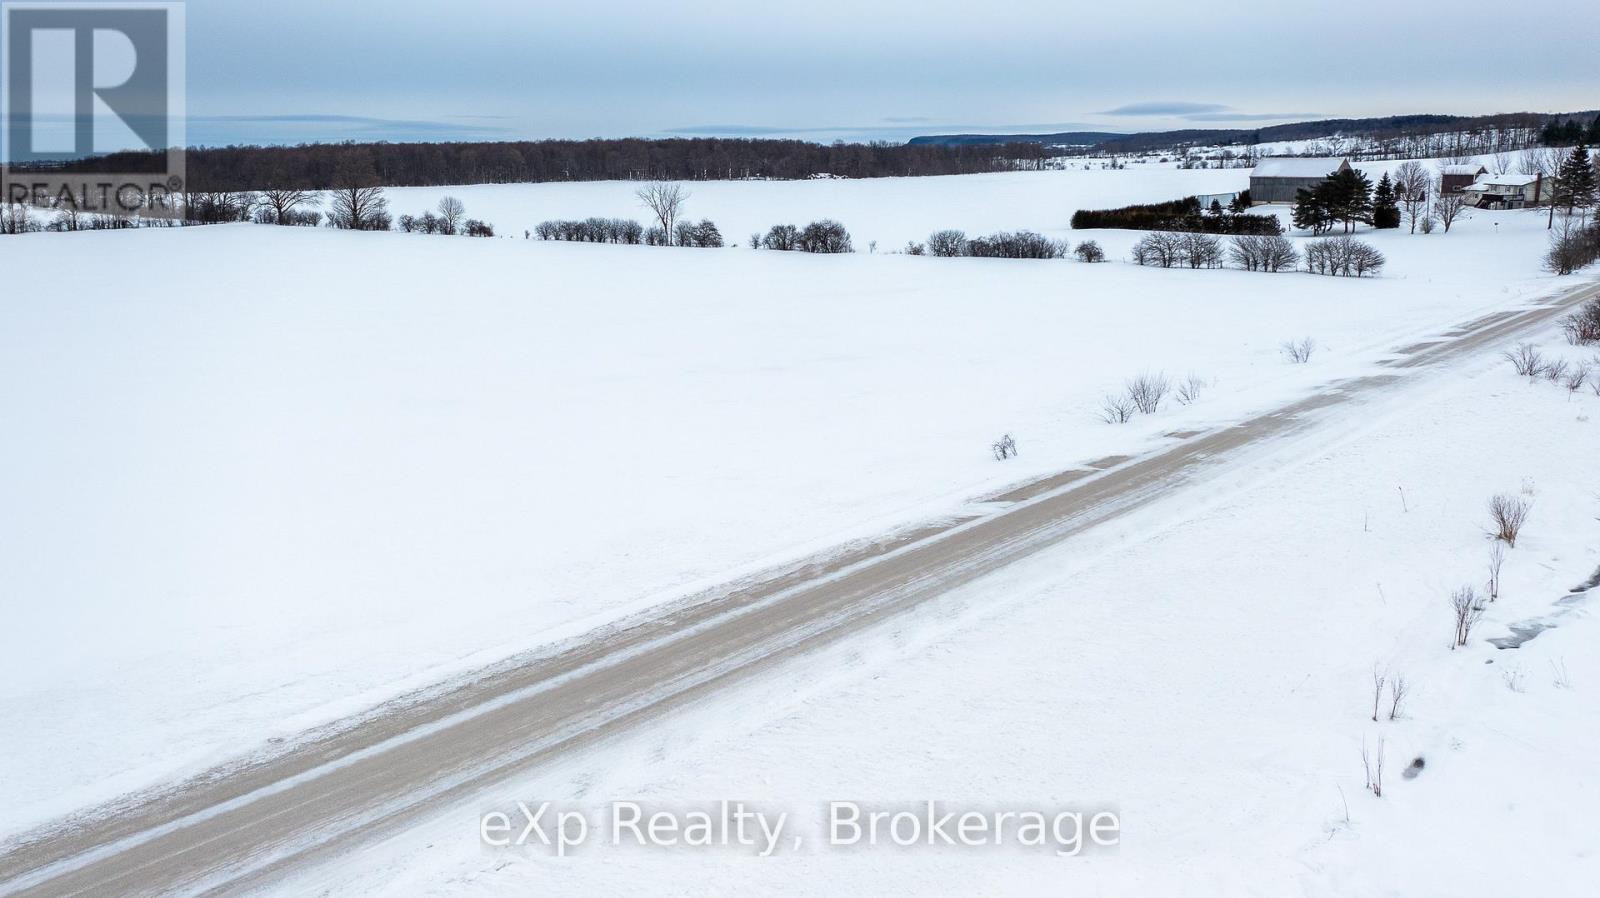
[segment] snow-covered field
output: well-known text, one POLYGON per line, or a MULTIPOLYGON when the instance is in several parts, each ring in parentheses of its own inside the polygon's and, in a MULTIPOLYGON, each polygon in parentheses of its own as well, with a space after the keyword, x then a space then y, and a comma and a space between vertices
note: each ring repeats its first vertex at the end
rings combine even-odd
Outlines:
MULTIPOLYGON (((1381 407, 1337 413, 1342 437, 1310 441, 1173 504, 1154 507, 1091 539, 1062 547, 948 597, 868 639, 795 665, 788 676, 658 726, 574 764, 514 783, 358 858, 288 884, 297 894, 483 896, 542 891, 556 894, 1437 896, 1588 895, 1600 872, 1590 823, 1600 804, 1591 748, 1600 736, 1593 695, 1600 686, 1598 591, 1567 594, 1600 566, 1600 477, 1592 458, 1600 439, 1600 397, 1518 377, 1489 355, 1381 407), (792 813, 805 845, 764 859, 750 851, 614 847, 601 835, 563 859, 538 846, 490 848, 479 842, 479 815, 523 801, 595 812, 614 799, 665 808, 698 807, 721 795, 792 813), (894 807, 929 797, 955 807, 1116 807, 1124 830, 1119 849, 1071 858, 993 849, 844 849, 825 846, 824 800, 894 807), (1465 648, 1453 651, 1449 592, 1465 584, 1483 589, 1490 546, 1485 500, 1501 490, 1532 501, 1532 519, 1504 564, 1502 590, 1465 648), (1377 723, 1371 720, 1374 668, 1409 688, 1396 721, 1386 686, 1377 723), (1484 642, 1527 620, 1554 625, 1516 650, 1499 651, 1484 642), (1381 799, 1363 790, 1362 745, 1386 759, 1381 799), (1414 780, 1401 775, 1415 757, 1425 764, 1414 780)), ((1546 348, 1581 360, 1551 333, 1546 348)))
MULTIPOLYGON (((774 223, 799 225, 828 217, 846 225, 857 252, 901 252, 908 242, 923 242, 936 229, 957 228, 972 236, 1027 228, 1057 239, 1081 240, 1087 235, 1069 230, 1072 213, 1082 208, 1103 208, 1171 200, 1191 195, 1228 193, 1248 189, 1250 169, 1178 169, 1175 162, 1138 162, 1121 169, 1100 168, 901 179, 781 181, 721 181, 689 183, 685 218, 713 220, 729 243, 742 249, 751 234, 764 234, 774 223)), ((618 181, 396 188, 387 191, 391 213, 418 215, 435 210, 441 197, 454 196, 464 202, 468 216, 493 223, 499 235, 520 238, 543 220, 601 217, 631 218, 649 225, 650 215, 637 198, 638 182, 618 181)), ((1121 257, 1136 235, 1120 232, 1095 235, 1115 257, 1121 257)), ((1358 162, 1374 181, 1401 162, 1358 162)))
MULTIPOLYGON (((932 231, 954 227, 974 235, 1026 228, 1058 238, 1068 236, 1071 214, 1078 209, 1164 201, 1199 193, 1224 193, 1247 188, 1248 170, 1184 170, 1154 164, 1119 170, 1025 172, 905 179, 698 182, 687 185, 686 218, 714 220, 728 242, 743 247, 752 233, 765 233, 773 224, 804 224, 827 217, 841 222, 851 231, 856 251, 866 254, 875 241, 879 253, 902 250, 908 241, 924 242, 932 231)), ((500 235, 519 237, 546 219, 583 219, 592 216, 632 218, 648 224, 649 214, 636 198, 639 183, 620 181, 393 189, 388 194, 392 213, 418 215, 434 209, 442 196, 453 195, 464 201, 468 215, 494 224, 500 235)))
MULTIPOLYGON (((689 216, 714 218, 732 239, 777 222, 837 217, 880 253, 828 258, 766 252, 573 245, 520 240, 520 229, 555 216, 642 215, 627 183, 392 190, 393 212, 421 212, 446 191, 517 239, 477 240, 245 226, 24 236, 0 239, 0 260, 20 260, 0 301, 0 423, 13 438, 0 442, 0 589, 9 613, 0 644, 0 833, 218 762, 313 725, 744 572, 950 512, 997 486, 1112 453, 1140 450, 1171 429, 1227 422, 1370 367, 1386 350, 1563 286, 1538 272, 1543 220, 1526 213, 1477 214, 1447 235, 1368 234, 1391 258, 1383 279, 1362 280, 1025 261, 914 258, 885 252, 938 228, 1063 230, 1073 209, 1238 189, 1244 172, 1140 169, 873 181, 750 182, 695 185, 689 216), (1097 421, 1099 400, 1142 369, 1199 375, 1210 385, 1199 403, 1116 428, 1097 421), (1308 334, 1322 346, 1310 366, 1286 365, 1278 344, 1308 334), (1023 456, 1001 465, 987 448, 1003 432, 1015 434, 1023 456)), ((1311 787, 1267 764, 1278 799, 1257 800, 1262 764, 1282 757, 1345 778, 1351 750, 1240 701, 1193 777, 1174 770, 1193 738, 1215 734, 1207 710, 1230 681, 1263 702, 1296 663, 1317 683, 1301 714, 1324 716, 1374 652, 1342 650, 1375 620, 1363 595, 1289 642, 1266 637, 1335 599, 1305 551, 1324 531, 1288 503, 1263 522, 1295 570, 1273 568, 1246 538, 1173 553, 1170 570, 1143 561, 1089 571, 1099 603, 1070 600, 1043 560, 1002 591, 1029 622, 910 659, 926 674, 951 663, 969 682, 926 692, 897 679, 895 720, 958 718, 941 743, 916 730, 897 756, 862 733, 857 744, 913 779, 818 779, 824 754, 771 794, 811 797, 874 783, 907 790, 958 762, 962 731, 1031 727, 1057 694, 1059 727, 1105 726, 1081 755, 1069 731, 1041 729, 1013 748, 1032 782, 977 768, 972 790, 1114 799, 1130 810, 1159 803, 1155 834, 1175 851, 1209 844, 1176 823, 1183 808, 1210 807, 1237 823, 1311 787), (1137 754, 1175 776, 1136 781, 1132 764, 1096 779, 1093 758, 1137 754), (1178 681, 1206 691, 1177 716, 1160 689, 1178 681), (1081 676, 1119 676, 1131 693, 1062 678, 1083 655, 1081 676), (1194 602, 1224 608, 1179 639, 1194 602), (991 701, 953 699, 987 682, 991 701), (1050 668, 1028 667, 1048 650, 1062 652, 1050 668), (1180 802, 1148 791, 1195 789, 1180 802)), ((720 794, 794 749, 782 723, 758 734, 766 764, 666 751, 675 767, 617 766, 616 790, 676 783, 680 794, 720 794)), ((1566 488, 1566 443, 1512 473, 1427 464, 1436 442, 1416 439, 1371 463, 1416 466, 1416 483, 1466 472, 1437 502, 1476 509, 1486 481, 1529 476, 1566 488)), ((1337 567, 1432 576, 1447 550, 1420 511, 1391 523, 1411 535, 1337 567)), ((795 719, 802 734, 888 710, 848 670, 832 683, 845 692, 795 719)), ((1396 653, 1444 620, 1438 581, 1410 584, 1416 614, 1393 625, 1396 653)), ((1474 452, 1480 439, 1449 429, 1438 451, 1474 452)), ((1120 260, 1136 233, 1091 235, 1120 260)), ((1581 522, 1555 505, 1541 494, 1539 520, 1581 522)), ((1579 571, 1552 563, 1538 591, 1579 571)), ((1347 479, 1326 501, 1354 502, 1347 479)), ((598 875, 594 864, 553 876, 598 875)))

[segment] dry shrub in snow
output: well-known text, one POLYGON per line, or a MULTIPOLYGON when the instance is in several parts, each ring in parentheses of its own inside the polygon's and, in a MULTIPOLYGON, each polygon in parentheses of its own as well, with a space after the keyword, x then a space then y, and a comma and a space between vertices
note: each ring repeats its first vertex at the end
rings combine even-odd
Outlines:
POLYGON ((1565 317, 1560 324, 1568 342, 1574 345, 1585 345, 1600 342, 1600 298, 1589 301, 1577 311, 1565 317))
POLYGON ((1541 375, 1546 369, 1546 363, 1542 355, 1536 347, 1527 343, 1517 344, 1514 349, 1503 353, 1503 357, 1512 364, 1516 373, 1521 376, 1536 377, 1541 375))
POLYGON ((1160 403, 1170 390, 1171 383, 1164 373, 1151 374, 1145 373, 1126 382, 1126 393, 1129 400, 1140 413, 1153 414, 1159 410, 1160 403))
POLYGON ((1494 537, 1514 548, 1520 531, 1525 524, 1531 510, 1531 503, 1525 498, 1508 494, 1500 494, 1491 498, 1488 505, 1490 515, 1495 526, 1494 537))
POLYGON ((1543 370, 1543 375, 1550 383, 1557 383, 1563 381, 1567 376, 1569 372, 1570 366, 1568 362, 1564 360, 1553 360, 1546 363, 1543 370))
POLYGON ((1388 718, 1397 721, 1403 712, 1404 702, 1409 693, 1409 687, 1404 677, 1395 677, 1390 683, 1390 704, 1388 718))
POLYGON ((1175 397, 1180 404, 1187 406, 1198 400, 1206 383, 1196 375, 1191 374, 1177 386, 1175 397))
POLYGON ((1589 381, 1592 372, 1588 364, 1581 363, 1571 368, 1560 381, 1569 394, 1569 399, 1589 381))
POLYGON ((1366 782, 1366 789, 1373 793, 1375 797, 1382 797, 1384 760, 1385 748, 1384 741, 1380 740, 1376 755, 1370 753, 1365 740, 1362 747, 1362 759, 1366 782))
POLYGON ((1546 270, 1557 275, 1568 275, 1593 263, 1600 257, 1600 228, 1593 224, 1586 226, 1578 224, 1570 214, 1561 218, 1550 233, 1550 243, 1542 264, 1546 270))
POLYGON ((1525 691, 1523 683, 1523 672, 1519 667, 1502 671, 1502 678, 1508 687, 1512 692, 1521 693, 1525 691))
POLYGON ((1295 364, 1303 364, 1308 363, 1316 348, 1316 343, 1312 338, 1306 337, 1296 341, 1286 341, 1280 346, 1280 350, 1287 360, 1295 364))
POLYGON ((1470 586, 1463 586, 1452 593, 1450 600, 1455 624, 1453 648, 1465 646, 1469 638, 1471 629, 1482 616, 1483 610, 1474 588, 1470 586))
POLYGON ((1004 460, 1017 456, 1018 452, 1016 444, 1011 434, 1005 434, 1002 438, 994 442, 991 447, 992 452, 997 460, 1004 460))
POLYGON ((1108 395, 1103 402, 1100 415, 1101 419, 1107 423, 1126 423, 1131 420, 1136 411, 1134 403, 1126 396, 1118 396, 1108 395))

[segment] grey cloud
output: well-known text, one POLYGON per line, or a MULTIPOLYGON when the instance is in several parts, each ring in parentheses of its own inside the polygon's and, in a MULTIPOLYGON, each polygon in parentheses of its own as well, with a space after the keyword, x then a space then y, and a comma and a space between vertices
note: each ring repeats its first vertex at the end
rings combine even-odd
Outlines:
POLYGON ((1240 122, 1302 120, 1326 117, 1319 113, 1201 113, 1199 114, 1188 114, 1181 116, 1186 120, 1198 122, 1240 122))
POLYGON ((1150 101, 1123 105, 1100 114, 1116 116, 1176 116, 1191 117, 1195 115, 1222 113, 1232 108, 1223 104, 1174 101, 1150 101))

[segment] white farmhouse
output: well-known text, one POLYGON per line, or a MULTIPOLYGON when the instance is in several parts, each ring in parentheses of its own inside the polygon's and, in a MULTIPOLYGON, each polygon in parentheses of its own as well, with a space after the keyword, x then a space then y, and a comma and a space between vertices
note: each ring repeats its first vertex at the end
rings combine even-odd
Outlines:
POLYGON ((1550 201, 1555 186, 1553 180, 1547 179, 1541 174, 1506 173, 1481 175, 1473 183, 1462 190, 1467 205, 1487 209, 1517 209, 1550 201))

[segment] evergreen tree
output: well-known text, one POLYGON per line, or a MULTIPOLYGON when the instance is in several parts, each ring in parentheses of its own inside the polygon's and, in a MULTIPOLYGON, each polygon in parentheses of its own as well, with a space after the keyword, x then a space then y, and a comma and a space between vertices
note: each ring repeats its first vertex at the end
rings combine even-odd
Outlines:
POLYGON ((1562 131, 1561 124, 1558 119, 1552 118, 1545 122, 1540 131, 1539 142, 1545 146, 1558 146, 1562 138, 1562 131))
POLYGON ((1347 169, 1330 174, 1316 190, 1324 192, 1324 202, 1332 218, 1343 223, 1345 232, 1350 232, 1357 221, 1370 223, 1373 209, 1371 180, 1363 173, 1355 169, 1347 169))
POLYGON ((1569 214, 1576 208, 1588 208, 1596 203, 1596 175, 1587 147, 1580 142, 1563 161, 1556 177, 1557 204, 1566 206, 1569 214))
POLYGON ((1569 145, 1578 143, 1583 140, 1585 131, 1583 126, 1578 120, 1574 118, 1565 123, 1562 130, 1563 145, 1569 145))
POLYGON ((1387 172, 1385 172, 1378 184, 1373 195, 1371 221, 1374 228, 1382 229, 1399 228, 1401 215, 1397 196, 1387 172))
POLYGON ((1600 114, 1597 114, 1593 121, 1589 125, 1584 142, 1589 145, 1600 147, 1600 114))
POLYGON ((1229 205, 1229 210, 1235 214, 1242 214, 1250 209, 1251 201, 1248 189, 1247 189, 1236 194, 1229 205))
POLYGON ((1310 231, 1315 235, 1322 235, 1330 229, 1334 220, 1327 201, 1326 182, 1310 190, 1303 188, 1297 189, 1296 196, 1292 211, 1292 220, 1295 227, 1310 231))

